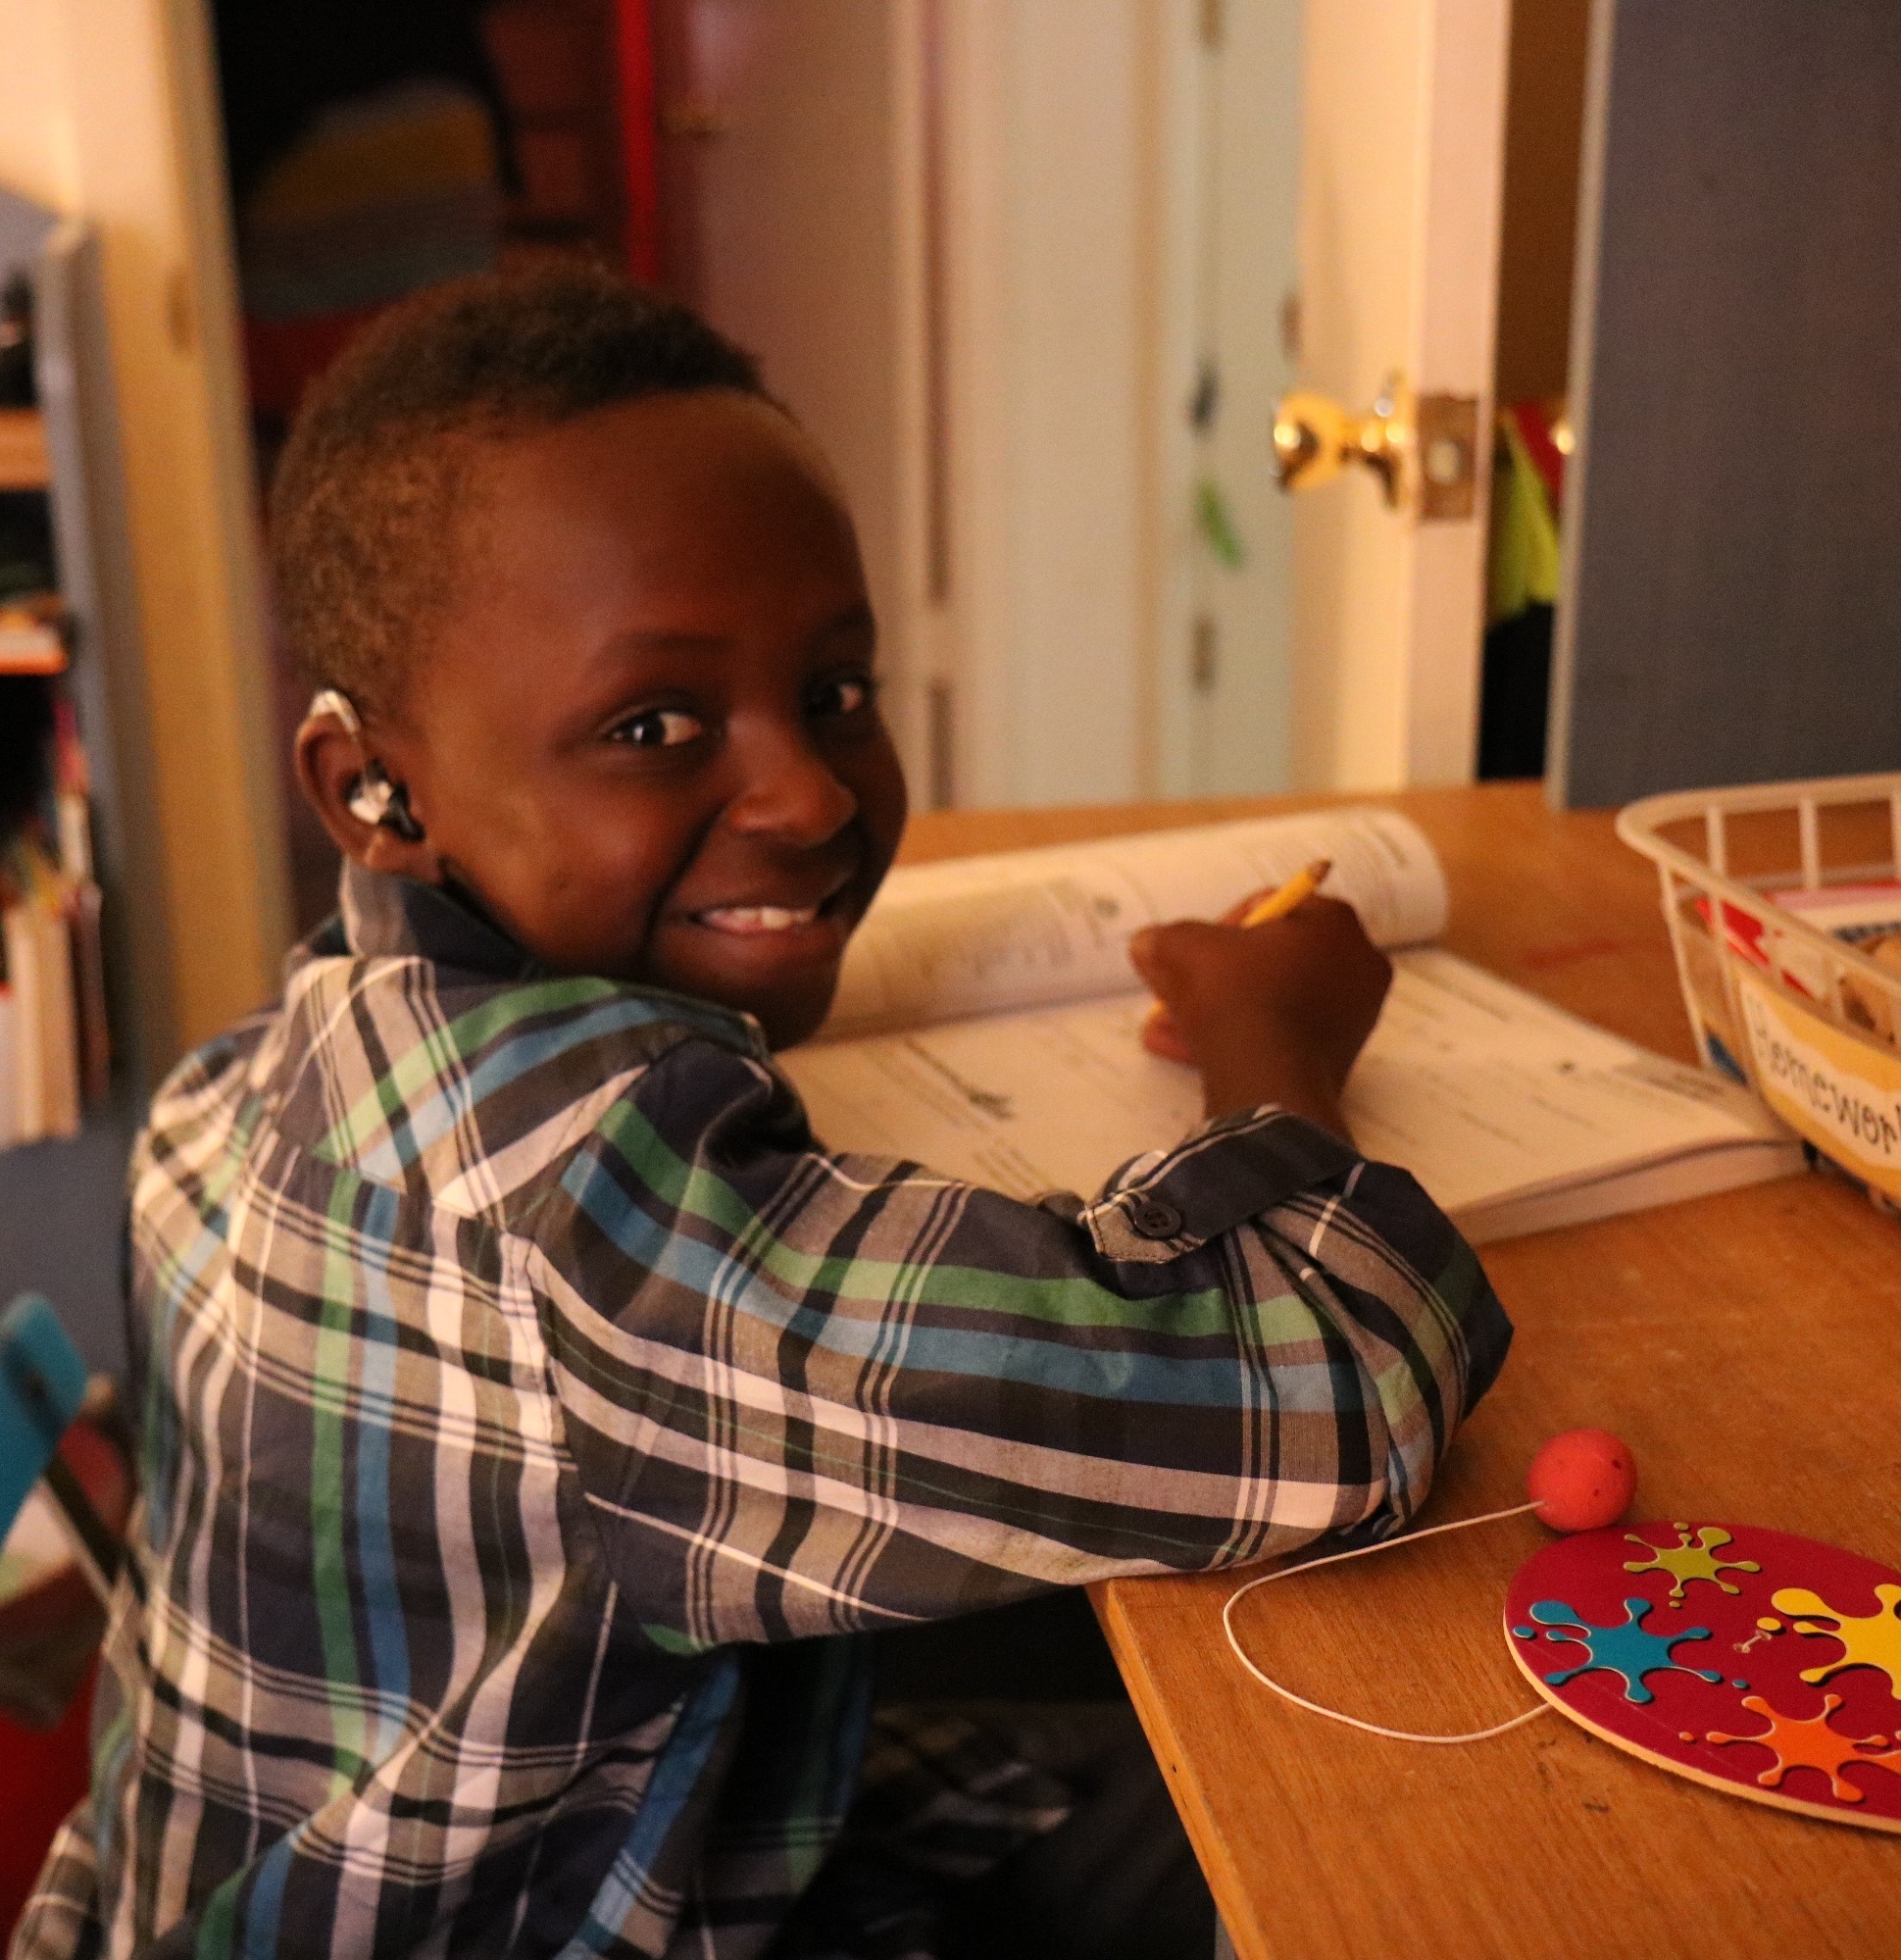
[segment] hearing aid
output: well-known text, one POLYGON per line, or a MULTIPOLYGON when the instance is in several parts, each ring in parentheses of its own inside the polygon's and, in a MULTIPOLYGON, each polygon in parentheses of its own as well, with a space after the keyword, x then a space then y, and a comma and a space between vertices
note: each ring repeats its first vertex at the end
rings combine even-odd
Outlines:
POLYGON ((349 790, 346 801, 350 813, 364 823, 386 829, 403 841, 413 843, 423 841, 426 832, 408 806, 406 785, 391 781, 380 763, 373 759, 367 762, 363 773, 349 790))
MULTIPOLYGON (((373 758, 366 761, 364 769, 346 792, 346 808, 362 823, 386 829, 402 841, 412 843, 424 841, 425 830, 409 807, 406 785, 392 781, 381 764, 373 758)), ((305 721, 324 715, 331 716, 361 744, 362 723, 354 704, 340 690, 325 687, 314 694, 305 721)))

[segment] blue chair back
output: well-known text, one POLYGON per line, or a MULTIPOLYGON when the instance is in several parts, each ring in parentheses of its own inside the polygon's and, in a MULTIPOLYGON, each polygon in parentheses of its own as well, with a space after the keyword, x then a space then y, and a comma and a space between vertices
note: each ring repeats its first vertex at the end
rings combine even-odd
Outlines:
POLYGON ((39 1294, 20 1294, 0 1316, 0 1541, 4 1539, 26 1497, 47 1469, 68 1427, 79 1412, 87 1386, 87 1371, 48 1301, 39 1294))

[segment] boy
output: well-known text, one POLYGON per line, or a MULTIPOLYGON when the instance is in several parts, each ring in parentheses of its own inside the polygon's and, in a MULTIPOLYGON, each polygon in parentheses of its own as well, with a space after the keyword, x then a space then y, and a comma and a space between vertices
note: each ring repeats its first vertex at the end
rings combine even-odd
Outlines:
MULTIPOLYGON (((873 625, 851 525, 826 468, 740 355, 693 319, 599 272, 569 267, 470 282, 407 307, 358 343, 310 403, 281 465, 273 520, 283 627, 321 692, 297 743, 298 779, 346 856, 340 918, 302 950, 282 1004, 187 1060, 161 1091, 134 1164, 132 1233, 146 1506, 109 1637, 93 1796, 65 1833, 15 1953, 739 1954, 921 1950, 857 1846, 905 1775, 869 1780, 846 1832, 871 1708, 866 1633, 972 1612, 1115 1573, 1217 1567, 1411 1516, 1451 1432, 1499 1367, 1509 1332, 1471 1253, 1404 1175, 1362 1163, 1344 1140, 1338 1090, 1376 1014, 1388 972, 1346 908, 1317 901, 1256 931, 1182 925, 1147 936, 1136 956, 1204 1075, 1211 1123, 1097 1195, 1023 1204, 902 1165, 825 1154, 769 1057, 824 1018, 844 946, 896 850, 905 789, 876 707, 873 625)), ((993 1761, 952 1787, 965 1807, 1018 1789, 1025 1835, 1062 1820, 1061 1777, 993 1761)), ((930 1784, 931 1736, 917 1729, 892 1746, 930 1784)))

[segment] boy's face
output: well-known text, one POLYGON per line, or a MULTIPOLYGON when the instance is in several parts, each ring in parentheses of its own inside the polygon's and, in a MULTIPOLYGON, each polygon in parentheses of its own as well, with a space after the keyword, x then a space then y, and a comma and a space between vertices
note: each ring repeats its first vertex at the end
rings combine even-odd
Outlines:
POLYGON ((770 405, 731 391, 710 391, 619 404, 479 449, 453 612, 421 653, 398 715, 366 735, 425 830, 420 845, 369 830, 357 854, 378 868, 463 883, 548 967, 656 984, 752 1012, 776 1047, 809 1035, 828 1009, 845 944, 888 868, 906 818, 904 778, 875 699, 875 630, 852 525, 825 468, 796 427, 770 405))

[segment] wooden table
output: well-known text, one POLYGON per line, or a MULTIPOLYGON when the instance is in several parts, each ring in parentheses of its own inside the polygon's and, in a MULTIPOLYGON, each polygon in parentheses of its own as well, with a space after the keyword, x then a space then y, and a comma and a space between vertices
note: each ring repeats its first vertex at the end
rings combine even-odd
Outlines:
MULTIPOLYGON (((1901 1953, 1901 1838, 1802 1818, 1711 1792, 1622 1754, 1555 1714, 1477 1746, 1431 1748, 1387 1741, 1310 1717, 1249 1682, 1226 1649, 1219 1618, 1232 1576, 1115 1582, 1097 1588, 1096 1607, 1241 1956, 1444 1960, 1754 1956, 1776 1960, 1882 1960, 1901 1953)), ((1452 1451, 1424 1518, 1428 1524, 1521 1501, 1526 1463, 1548 1434, 1585 1423, 1611 1428, 1630 1442, 1641 1470, 1636 1518, 1726 1517, 1809 1534, 1901 1564, 1901 1231, 1845 1181, 1819 1174, 1486 1248, 1485 1264, 1519 1330, 1507 1370, 1452 1451)), ((1528 785, 1492 785, 1373 798, 1412 814, 1439 849, 1452 893, 1448 947, 1588 1018, 1677 1058, 1693 1059, 1650 866, 1615 841, 1608 813, 1550 814, 1528 785)), ((1236 1616, 1260 1664, 1315 1698, 1395 1727, 1477 1729, 1528 1703, 1498 1628, 1508 1575, 1547 1534, 1526 1516, 1255 1593, 1236 1616)), ((910 860, 1301 807, 1322 799, 1256 800, 1076 811, 936 814, 915 820, 910 860)))

